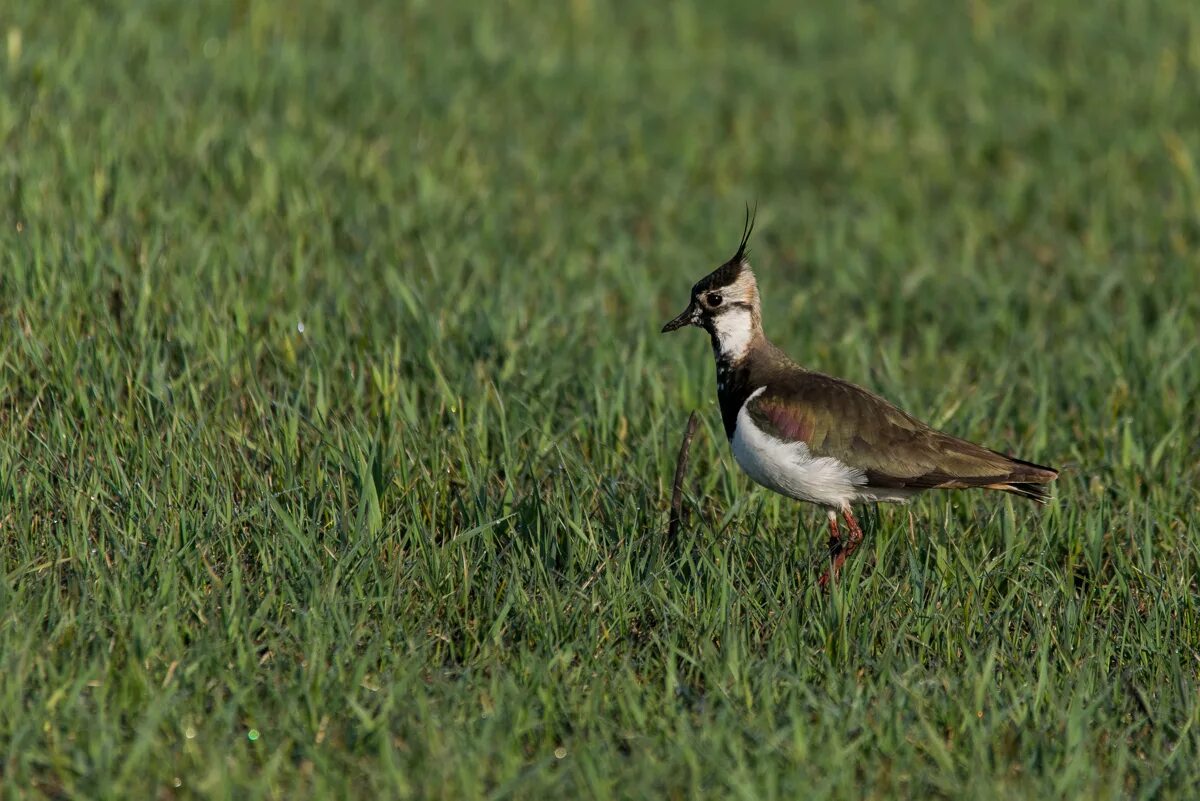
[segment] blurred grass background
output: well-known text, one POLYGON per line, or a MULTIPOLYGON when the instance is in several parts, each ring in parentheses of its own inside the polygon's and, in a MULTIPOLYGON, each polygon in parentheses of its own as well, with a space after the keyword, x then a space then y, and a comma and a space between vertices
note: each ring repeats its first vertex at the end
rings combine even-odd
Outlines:
POLYGON ((0 774, 7 795, 37 798, 563 797, 1190 797, 1199 778, 1200 356, 1200 5, 1182 0, 756 3, 304 2, 15 2, 0 9, 0 774), (1064 469, 1054 506, 1043 512, 997 497, 950 493, 879 512, 840 592, 825 598, 813 587, 826 539, 821 513, 753 488, 735 469, 721 435, 708 342, 697 332, 658 337, 696 279, 732 253, 748 200, 760 208, 753 249, 769 335, 804 364, 866 384, 942 428, 1064 469), (688 486, 693 521, 678 542, 663 541, 670 474, 683 421, 694 407, 705 415, 688 486))

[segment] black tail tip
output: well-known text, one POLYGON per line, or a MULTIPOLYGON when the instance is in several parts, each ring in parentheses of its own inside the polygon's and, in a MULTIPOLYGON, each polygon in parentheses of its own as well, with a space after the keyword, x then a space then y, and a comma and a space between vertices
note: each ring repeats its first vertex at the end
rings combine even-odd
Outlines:
POLYGON ((1025 482, 1013 482, 1006 485, 1006 490, 1039 504, 1044 505, 1048 503, 1051 497, 1051 494, 1046 484, 1025 482))

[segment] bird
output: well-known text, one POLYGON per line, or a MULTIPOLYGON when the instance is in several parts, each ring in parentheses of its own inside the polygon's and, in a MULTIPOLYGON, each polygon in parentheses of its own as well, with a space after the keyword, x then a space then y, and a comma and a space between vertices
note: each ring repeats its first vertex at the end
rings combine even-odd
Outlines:
POLYGON ((758 286, 747 251, 754 220, 748 207, 742 237, 735 255, 692 286, 688 308, 663 326, 662 334, 693 325, 709 333, 716 366, 717 395, 723 426, 736 463, 754 482, 787 497, 824 507, 830 524, 829 565, 818 582, 825 589, 864 539, 853 505, 908 501, 927 490, 979 488, 1002 491, 1045 505, 1050 497, 1047 485, 1059 476, 1056 469, 1020 459, 935 429, 880 396, 854 383, 800 366, 764 335, 758 286), (843 538, 837 517, 843 518, 848 532, 843 538))

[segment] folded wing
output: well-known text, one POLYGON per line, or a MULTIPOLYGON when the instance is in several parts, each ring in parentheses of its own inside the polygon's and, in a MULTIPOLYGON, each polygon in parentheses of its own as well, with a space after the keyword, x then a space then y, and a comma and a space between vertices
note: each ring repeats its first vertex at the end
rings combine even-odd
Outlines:
POLYGON ((797 375, 785 385, 775 384, 749 401, 747 410, 757 426, 781 441, 803 441, 814 456, 830 456, 865 472, 869 488, 914 490, 980 487, 1009 491, 1042 503, 1049 496, 1043 485, 1057 478, 1056 470, 1017 459, 933 429, 883 399, 854 384, 818 373, 806 372, 797 375))

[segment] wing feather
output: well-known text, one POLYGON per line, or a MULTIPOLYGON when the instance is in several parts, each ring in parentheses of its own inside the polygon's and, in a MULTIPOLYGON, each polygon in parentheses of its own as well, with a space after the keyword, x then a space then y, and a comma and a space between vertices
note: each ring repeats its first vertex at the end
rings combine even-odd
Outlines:
POLYGON ((1053 470, 1013 459, 1000 453, 935 430, 880 397, 856 385, 815 372, 794 373, 786 382, 774 382, 748 403, 747 410, 756 425, 779 440, 804 442, 814 456, 831 456, 865 473, 869 487, 896 489, 964 488, 1018 482, 1042 483, 1056 476, 1053 470))

